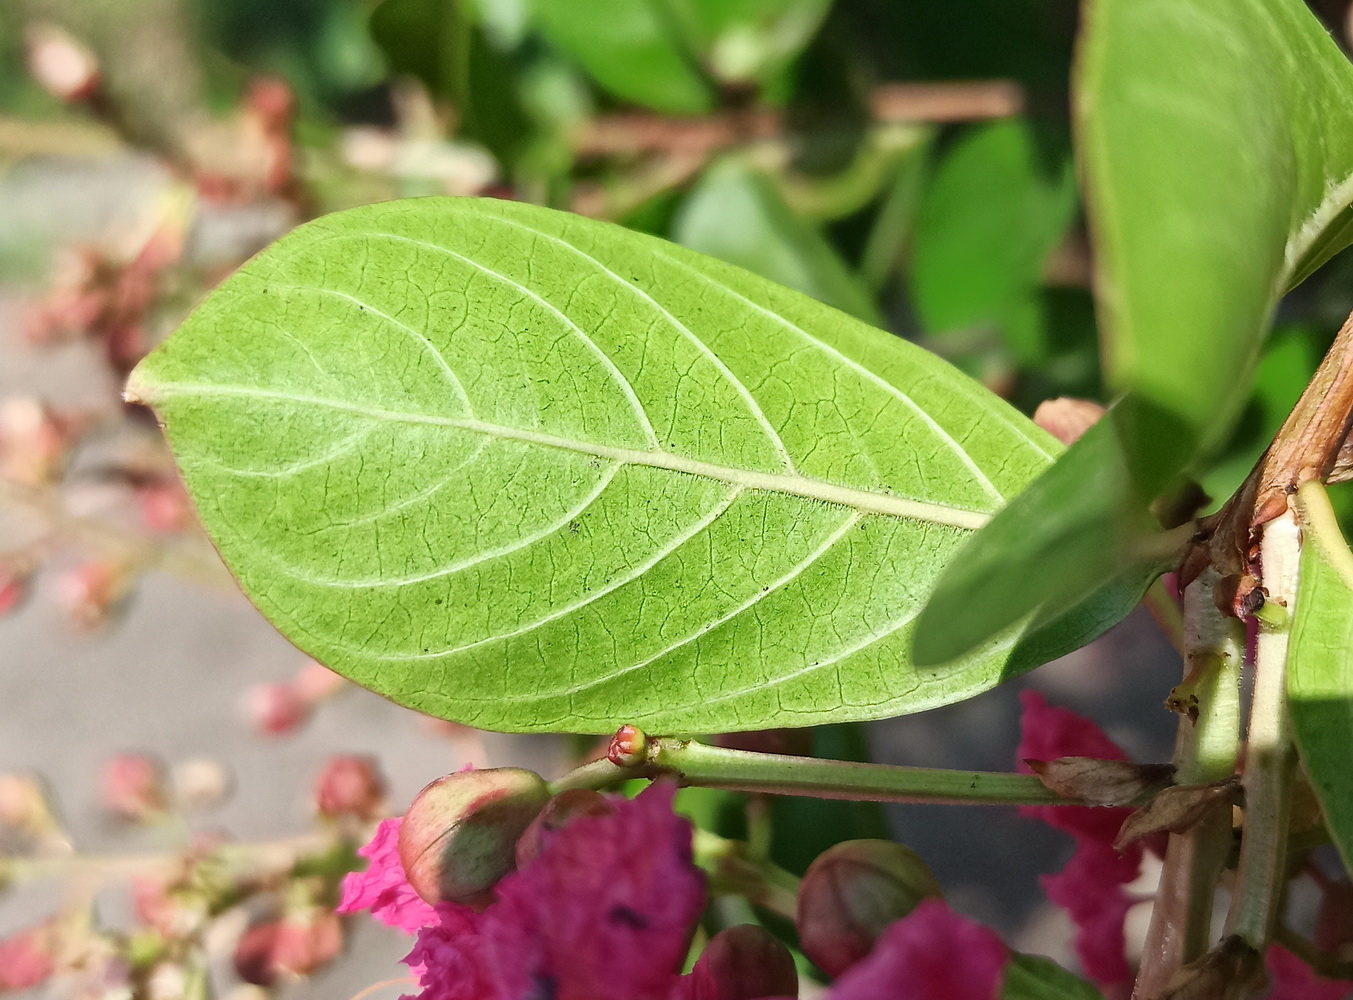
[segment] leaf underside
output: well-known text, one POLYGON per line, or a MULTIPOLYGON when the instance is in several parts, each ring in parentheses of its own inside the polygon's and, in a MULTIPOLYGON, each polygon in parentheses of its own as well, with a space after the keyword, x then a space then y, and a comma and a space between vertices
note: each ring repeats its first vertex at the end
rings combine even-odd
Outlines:
MULTIPOLYGON (((127 396, 155 406, 206 527, 251 600, 296 645, 351 679, 419 711, 489 729, 604 732, 628 721, 659 731, 723 731, 882 717, 960 700, 1036 663, 1018 649, 1020 625, 953 666, 922 672, 909 662, 910 628, 946 561, 978 525, 1047 466, 1058 445, 998 398, 929 354, 799 294, 693 252, 616 227, 523 204, 471 199, 424 199, 358 208, 305 225, 244 266, 132 374, 127 396)), ((1126 609, 1112 608, 1039 636, 1034 648, 1053 655, 1086 640, 1126 609)))

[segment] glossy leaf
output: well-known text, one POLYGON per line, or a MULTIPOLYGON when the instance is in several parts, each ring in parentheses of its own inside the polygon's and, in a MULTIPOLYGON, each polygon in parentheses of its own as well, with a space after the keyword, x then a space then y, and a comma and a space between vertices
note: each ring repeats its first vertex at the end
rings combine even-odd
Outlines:
POLYGON ((1298 495, 1303 537, 1299 584, 1289 649, 1288 684, 1291 717, 1300 754, 1319 798, 1329 830, 1349 871, 1353 873, 1353 773, 1349 767, 1349 747, 1353 745, 1353 557, 1340 531, 1325 489, 1315 482, 1304 485, 1298 495))
POLYGON ((1068 230, 1078 201, 1069 150, 1049 142, 1041 147, 1032 127, 1025 121, 1014 119, 976 128, 952 148, 936 168, 923 199, 916 225, 910 277, 914 302, 925 330, 932 334, 1005 327, 1041 284, 1043 262, 1068 230))
MULTIPOLYGON (((1057 444, 995 396, 922 350, 746 272, 642 234, 528 205, 475 199, 427 199, 370 206, 327 217, 294 231, 232 276, 132 374, 128 395, 156 407, 206 526, 248 595, 288 638, 344 675, 418 710, 492 729, 604 732, 631 721, 653 730, 711 732, 881 717, 962 699, 1034 664, 1011 631, 951 669, 918 672, 907 659, 911 625, 941 568, 976 527, 1048 464, 1057 444)), ((1088 609, 1029 639, 1040 653, 1083 642, 1103 626, 1102 609, 1088 609)))
POLYGON ((1146 505, 1186 467, 1222 439, 1249 393, 1253 367, 1277 298, 1297 276, 1347 242, 1342 216, 1353 194, 1353 68, 1301 0, 1092 0, 1084 24, 1077 95, 1078 149, 1095 246, 1097 306, 1111 388, 1126 394, 1101 432, 1068 453, 1045 488, 1029 491, 1003 512, 946 575, 918 628, 919 663, 964 652, 1036 607, 1049 611, 1108 580, 1137 550, 1159 544, 1147 534, 1146 505), (1087 475, 1114 492, 1096 501, 1067 502, 1087 475), (976 599, 979 592, 998 592, 1002 601, 987 608, 976 599))
POLYGON ((795 213, 780 195, 769 178, 737 160, 729 159, 710 167, 684 202, 673 223, 672 238, 685 246, 738 265, 875 324, 882 322, 870 292, 814 225, 795 213))
POLYGON ((576 60, 603 88, 620 98, 664 112, 695 114, 712 110, 716 97, 694 54, 688 49, 680 24, 664 4, 623 0, 535 0, 535 22, 547 39, 576 60))

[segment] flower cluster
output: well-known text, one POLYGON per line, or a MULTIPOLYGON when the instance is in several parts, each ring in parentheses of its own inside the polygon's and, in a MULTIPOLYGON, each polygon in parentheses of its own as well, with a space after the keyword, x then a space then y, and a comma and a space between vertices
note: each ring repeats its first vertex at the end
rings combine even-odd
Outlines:
MULTIPOLYGON (((564 1000, 748 1000, 798 996, 797 974, 789 951, 766 931, 747 925, 725 929, 712 937, 687 975, 680 974, 706 903, 705 877, 693 861, 691 825, 673 811, 675 785, 660 781, 632 799, 607 799, 608 808, 576 810, 565 823, 526 837, 534 846, 522 865, 496 883, 493 899, 482 910, 448 902, 429 907, 409 886, 398 852, 400 819, 386 820, 362 854, 371 864, 345 880, 341 913, 370 910, 375 919, 418 935, 406 960, 421 987, 417 1000, 524 1000, 542 995, 564 1000)), ((996 934, 953 913, 940 899, 926 897, 911 913, 886 925, 866 955, 850 960, 828 994, 831 1000, 871 1000, 904 995, 921 1000, 992 1000, 998 993, 1010 955, 996 934)))

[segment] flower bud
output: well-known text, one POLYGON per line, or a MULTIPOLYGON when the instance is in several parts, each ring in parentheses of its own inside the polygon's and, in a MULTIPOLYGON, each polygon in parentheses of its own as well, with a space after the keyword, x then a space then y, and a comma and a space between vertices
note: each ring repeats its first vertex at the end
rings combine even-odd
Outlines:
POLYGON ((472 903, 481 902, 498 880, 514 868, 515 848, 519 837, 551 797, 547 784, 536 773, 516 767, 456 772, 432 782, 415 798, 400 827, 398 842, 400 859, 411 887, 428 903, 447 902, 472 903))
POLYGON ((40 985, 54 973, 54 965, 52 953, 54 944, 52 930, 48 924, 23 930, 6 939, 0 939, 0 992, 24 990, 40 985))
POLYGON ((608 816, 617 812, 615 803, 602 794, 589 789, 575 788, 563 792, 551 798, 542 811, 535 817, 517 842, 515 852, 517 867, 524 867, 540 855, 557 833, 579 816, 608 816))
POLYGON ((32 568, 23 560, 11 559, 9 560, 0 560, 0 616, 4 616, 18 607, 28 595, 32 573, 32 568))
POLYGON ((342 931, 338 917, 331 912, 317 907, 302 913, 253 925, 241 936, 235 951, 234 962, 237 973, 245 982, 261 986, 271 986, 281 977, 309 975, 335 957, 342 948, 342 931))
POLYGON ((113 562, 93 562, 78 566, 62 575, 58 582, 57 595, 59 601, 76 626, 83 629, 93 629, 102 626, 119 608, 132 586, 132 576, 127 567, 113 562))
POLYGON ((233 789, 233 779, 226 767, 216 761, 203 758, 194 758, 177 763, 172 770, 172 784, 174 800, 179 809, 190 812, 206 810, 222 804, 229 798, 233 789))
POLYGON ((0 475, 23 484, 36 486, 51 482, 60 470, 70 442, 67 430, 47 406, 33 398, 11 398, 0 403, 0 475))
POLYGON ((249 691, 246 701, 246 710, 256 731, 262 735, 279 736, 291 733, 309 718, 311 707, 300 696, 292 684, 274 682, 256 686, 249 691))
POLYGON ((891 923, 908 915, 924 898, 942 898, 941 889, 928 867, 914 851, 903 845, 881 840, 855 840, 837 844, 816 858, 804 876, 799 890, 796 920, 802 951, 828 975, 839 976, 870 952, 877 938, 891 923))
POLYGON ((100 79, 99 65, 96 58, 89 48, 62 29, 50 24, 35 24, 28 29, 26 40, 26 60, 28 69, 34 80, 49 93, 62 101, 71 102, 87 99, 97 91, 100 79))
POLYGON ((368 821, 376 819, 382 814, 386 791, 385 781, 374 757, 358 755, 337 755, 329 759, 315 785, 315 806, 317 814, 329 818, 351 816, 368 821))
POLYGON ((44 837, 55 833, 59 828, 44 787, 38 779, 27 775, 0 774, 0 826, 31 837, 44 837))
POLYGON ((759 926, 748 924, 721 930, 709 942, 691 972, 689 996, 692 1000, 757 1000, 764 997, 794 997, 798 995, 798 975, 791 953, 775 936, 759 926))
POLYGON ((120 820, 135 823, 146 823, 163 814, 166 806, 162 767, 159 762, 146 755, 127 753, 114 756, 104 763, 100 777, 100 799, 104 808, 120 820))

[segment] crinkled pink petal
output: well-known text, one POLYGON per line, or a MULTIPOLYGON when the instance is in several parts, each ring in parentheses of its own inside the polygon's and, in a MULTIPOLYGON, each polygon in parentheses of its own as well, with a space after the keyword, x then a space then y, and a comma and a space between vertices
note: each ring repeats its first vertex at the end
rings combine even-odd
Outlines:
POLYGON ((1265 963, 1270 979, 1269 1000, 1349 1000, 1353 995, 1353 983, 1325 978, 1319 975, 1297 956, 1277 944, 1269 946, 1265 954, 1265 963))
POLYGON ((1133 902, 1122 887, 1136 879, 1140 868, 1140 850, 1134 855, 1120 856, 1112 847, 1081 838, 1072 859, 1059 874, 1042 876, 1040 882, 1049 899, 1066 910, 1076 926, 1075 948, 1085 974, 1102 985, 1128 982, 1133 977, 1125 955, 1124 919, 1133 902))
POLYGON ((953 913, 941 900, 924 900, 910 915, 891 924, 879 939, 870 955, 846 972, 829 991, 829 1000, 991 1000, 998 995, 1009 953, 997 935, 989 929, 953 913))
POLYGON ((423 967, 421 1000, 523 1000, 545 996, 558 1000, 665 1000, 676 985, 694 925, 704 906, 704 878, 692 862, 690 824, 671 811, 676 786, 661 782, 619 805, 614 815, 578 817, 554 837, 536 861, 498 882, 496 901, 481 914, 438 907, 441 925, 420 931, 418 944, 406 961, 423 967))
POLYGON ((412 934, 421 928, 435 925, 438 921, 435 910, 421 898, 408 883, 398 852, 398 837, 402 816, 381 821, 371 842, 356 852, 370 861, 365 871, 348 873, 343 880, 341 900, 336 912, 346 914, 367 910, 380 922, 412 934))
MULTIPOLYGON (((1025 689, 1020 695, 1022 709, 1020 742, 1016 752, 1017 769, 1026 773, 1032 771, 1024 761, 1031 760, 1047 762, 1069 756, 1113 760, 1129 760, 1128 755, 1107 737, 1096 723, 1064 708, 1050 706, 1039 692, 1025 689)), ((1112 843, 1131 809, 1039 806, 1021 808, 1021 815, 1040 820, 1055 828, 1079 837, 1085 837, 1107 844, 1112 843)))

